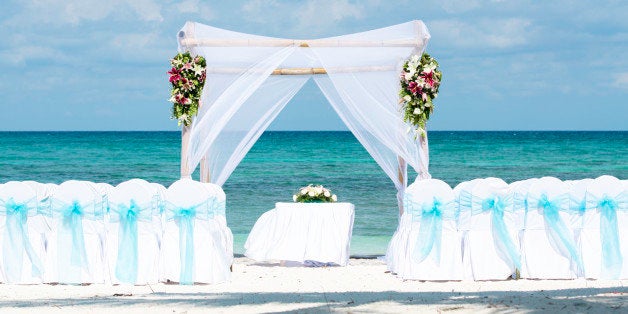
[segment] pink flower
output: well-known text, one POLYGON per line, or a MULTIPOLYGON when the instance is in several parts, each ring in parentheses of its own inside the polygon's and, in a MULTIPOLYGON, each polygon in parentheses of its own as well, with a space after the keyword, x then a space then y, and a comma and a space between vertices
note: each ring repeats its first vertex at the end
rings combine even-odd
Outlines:
POLYGON ((426 96, 428 95, 424 93, 420 96, 422 96, 422 100, 425 101, 427 101, 428 96, 426 96))
POLYGON ((420 93, 420 89, 418 85, 415 81, 412 81, 408 83, 408 90, 412 93, 416 95, 419 93, 420 93))
POLYGON ((431 71, 427 72, 425 72, 421 73, 421 76, 424 80, 429 86, 429 87, 433 87, 434 85, 434 81, 433 72, 431 71))
POLYGON ((194 88, 194 84, 189 80, 185 78, 181 78, 181 81, 183 90, 188 91, 192 90, 194 88))
POLYGON ((166 72, 170 75, 169 80, 172 83, 179 81, 181 79, 180 72, 179 70, 173 67, 170 71, 166 72))
POLYGON ((187 98, 183 95, 182 94, 179 94, 175 95, 175 101, 178 103, 183 105, 191 103, 191 100, 187 98))
POLYGON ((188 70, 192 69, 192 64, 189 62, 185 63, 182 67, 182 70, 188 70))

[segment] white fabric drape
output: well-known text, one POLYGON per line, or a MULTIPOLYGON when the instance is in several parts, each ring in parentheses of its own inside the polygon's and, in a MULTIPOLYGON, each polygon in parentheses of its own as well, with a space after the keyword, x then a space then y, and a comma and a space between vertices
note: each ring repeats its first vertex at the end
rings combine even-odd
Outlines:
POLYGON ((323 67, 328 74, 315 76, 315 81, 345 124, 395 184, 400 199, 407 184, 406 163, 415 169, 420 178, 429 178, 427 139, 417 139, 414 134, 408 132, 408 125, 404 123, 398 102, 399 76, 403 62, 413 53, 421 54, 430 37, 426 27, 420 20, 366 32, 308 41, 308 47, 289 41, 228 31, 196 23, 187 23, 179 34, 181 50, 189 49, 192 53, 204 56, 207 61, 207 80, 202 97, 203 106, 192 125, 188 155, 189 174, 195 169, 205 155, 210 169, 210 181, 219 185, 223 184, 248 151, 287 103, 308 79, 308 75, 288 76, 270 76, 273 70, 280 68, 304 68, 323 67), (223 45, 204 45, 202 40, 223 40, 223 45), (190 39, 198 40, 199 44, 188 47, 184 43, 190 39), (412 45, 391 44, 411 41, 412 45), (264 41, 273 41, 272 45, 259 43, 264 41), (229 47, 229 42, 239 43, 229 47))

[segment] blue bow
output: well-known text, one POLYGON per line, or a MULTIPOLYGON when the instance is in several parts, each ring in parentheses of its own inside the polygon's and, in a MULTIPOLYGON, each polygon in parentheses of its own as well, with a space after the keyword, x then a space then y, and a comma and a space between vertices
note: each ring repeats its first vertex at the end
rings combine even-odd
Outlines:
POLYGON ((35 253, 29 240, 27 232, 27 222, 28 212, 30 208, 27 204, 29 201, 24 203, 18 204, 11 198, 5 203, 6 213, 6 228, 5 239, 3 247, 3 258, 7 280, 9 282, 19 282, 22 276, 23 258, 23 254, 25 251, 32 264, 32 274, 37 277, 41 276, 43 270, 43 266, 39 258, 35 253))
POLYGON ((179 221, 179 237, 180 255, 181 265, 180 284, 185 285, 193 284, 194 264, 194 219, 196 215, 196 207, 191 207, 189 208, 180 208, 174 212, 174 219, 179 221))
POLYGON ((575 262, 579 273, 583 269, 581 257, 576 248, 574 239, 570 236, 569 231, 559 215, 560 205, 560 200, 556 200, 550 201, 546 194, 542 194, 538 202, 538 208, 542 208, 545 221, 548 225, 550 230, 549 235, 553 238, 555 243, 560 244, 567 250, 572 260, 575 262))
POLYGON ((603 267, 601 277, 607 279, 618 279, 622 269, 623 258, 620 249, 617 216, 618 203, 613 199, 605 195, 597 204, 601 216, 600 223, 602 254, 602 261, 603 267))
POLYGON ((443 203, 438 198, 434 197, 431 203, 422 204, 421 219, 418 236, 412 256, 417 263, 420 263, 428 257, 433 249, 436 263, 440 264, 443 215, 443 203))
POLYGON ((119 218, 119 242, 115 273, 117 278, 122 282, 130 283, 132 284, 136 282, 138 270, 138 224, 137 226, 138 217, 142 209, 138 207, 134 200, 130 200, 129 206, 122 205, 118 205, 117 213, 119 218))
POLYGON ((82 218, 84 214, 82 206, 75 200, 72 205, 68 206, 62 211, 63 219, 63 228, 70 229, 72 238, 71 263, 72 266, 83 267, 88 267, 82 224, 82 218))
POLYGON ((506 206, 502 198, 498 196, 488 198, 482 201, 482 211, 491 211, 491 215, 493 238, 494 243, 496 248, 503 252, 505 252, 507 257, 510 259, 510 263, 518 269, 521 269, 520 254, 512 239, 504 221, 504 209, 506 206))

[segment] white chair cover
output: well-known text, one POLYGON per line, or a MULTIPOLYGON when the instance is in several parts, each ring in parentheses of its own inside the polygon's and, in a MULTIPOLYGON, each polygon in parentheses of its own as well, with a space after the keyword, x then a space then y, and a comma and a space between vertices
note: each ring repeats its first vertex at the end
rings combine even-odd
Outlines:
POLYGON ((8 283, 27 284, 41 283, 43 279, 44 265, 42 261, 45 253, 45 238, 39 227, 41 227, 38 220, 38 202, 36 192, 27 184, 21 182, 11 181, 0 186, 0 236, 2 249, 0 250, 1 280, 8 283))
POLYGON ((227 257, 231 257, 229 263, 232 264, 233 262, 233 236, 230 230, 227 225, 226 216, 225 214, 226 210, 226 195, 220 186, 212 183, 203 183, 204 187, 209 191, 210 195, 215 195, 217 199, 217 211, 224 214, 215 216, 215 219, 220 226, 220 230, 222 235, 223 244, 227 251, 227 257))
POLYGON ((582 268, 580 254, 575 243, 573 233, 568 224, 571 218, 569 210, 569 190, 568 185, 556 178, 550 177, 544 177, 531 184, 527 196, 527 211, 525 221, 525 225, 521 241, 522 261, 521 278, 548 279, 570 279, 575 278, 582 268))
POLYGON ((465 194, 469 192, 468 190, 461 191, 461 199, 471 199, 471 215, 461 216, 460 228, 465 231, 463 241, 464 260, 470 263, 474 280, 505 280, 514 274, 516 269, 521 269, 517 221, 517 215, 514 211, 512 195, 509 185, 501 179, 495 178, 486 178, 476 183, 471 190, 470 196, 465 194))
POLYGON ((138 285, 158 282, 159 272, 159 241, 161 237, 161 229, 155 228, 161 226, 153 221, 160 221, 161 217, 159 204, 155 200, 155 194, 154 187, 144 180, 138 179, 133 179, 121 183, 110 191, 108 195, 108 207, 109 211, 107 227, 107 257, 110 280, 113 284, 125 283, 138 285))
POLYGON ((107 276, 104 256, 105 236, 104 215, 107 209, 103 201, 103 195, 95 184, 87 181, 78 181, 70 180, 59 185, 52 198, 51 205, 52 217, 51 232, 48 243, 47 250, 45 282, 74 283, 104 283, 107 276))
MULTIPOLYGON (((474 179, 469 181, 464 181, 455 186, 453 190, 457 206, 456 218, 458 229, 461 233, 463 239, 467 231, 461 226, 460 222, 470 219, 471 215, 471 193, 474 186, 483 179, 474 179)), ((468 255, 463 252, 462 256, 463 260, 464 278, 466 280, 473 280, 473 274, 470 259, 469 261, 468 255)))
POLYGON ((271 261, 276 260, 303 263, 307 261, 313 261, 325 264, 336 264, 344 267, 348 262, 354 215, 354 204, 348 203, 276 203, 275 208, 264 213, 255 223, 245 243, 245 256, 258 261, 271 261))
POLYGON ((580 238, 584 268, 584 274, 586 278, 601 279, 623 279, 628 278, 628 234, 626 219, 628 211, 628 195, 622 182, 613 176, 602 176, 597 178, 587 187, 586 196, 586 210, 584 214, 584 220, 580 238))
POLYGON ((447 183, 436 179, 427 179, 425 180, 417 180, 406 189, 404 199, 404 205, 405 211, 401 218, 400 224, 389 245, 386 256, 386 260, 389 270, 404 279, 433 280, 463 280, 463 274, 461 248, 461 236, 457 229, 455 216, 456 210, 456 204, 453 191, 447 183))
POLYGON ((224 206, 219 204, 218 196, 214 193, 210 193, 204 184, 188 179, 182 179, 172 184, 166 191, 164 196, 164 214, 166 218, 162 242, 160 269, 161 273, 160 280, 177 282, 183 284, 224 282, 230 278, 230 268, 233 257, 227 253, 233 250, 224 246, 229 242, 223 235, 227 234, 231 237, 231 232, 222 221, 224 216, 224 206))

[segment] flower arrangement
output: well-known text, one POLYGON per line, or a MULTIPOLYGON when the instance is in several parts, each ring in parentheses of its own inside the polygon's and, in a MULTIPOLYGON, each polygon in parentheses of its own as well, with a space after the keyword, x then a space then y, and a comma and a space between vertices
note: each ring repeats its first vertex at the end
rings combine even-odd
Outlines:
POLYGON ((178 125, 184 124, 186 126, 191 125, 192 117, 197 114, 201 95, 206 78, 206 61, 204 57, 200 56, 192 57, 188 51, 183 53, 179 53, 170 61, 172 68, 167 72, 169 75, 169 81, 172 85, 171 98, 168 100, 173 103, 172 113, 172 117, 178 120, 178 125))
POLYGON ((293 202, 336 202, 338 197, 334 194, 332 194, 330 190, 325 188, 321 185, 314 186, 310 184, 308 186, 300 188, 297 194, 293 195, 293 202))
POLYGON ((412 124, 415 128, 417 133, 424 135, 425 126, 434 108, 433 99, 437 97, 439 87, 441 82, 442 74, 438 69, 438 62, 427 53, 423 53, 421 57, 414 55, 404 63, 403 69, 401 73, 401 80, 400 101, 404 115, 404 121, 412 124))

